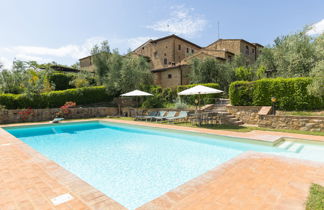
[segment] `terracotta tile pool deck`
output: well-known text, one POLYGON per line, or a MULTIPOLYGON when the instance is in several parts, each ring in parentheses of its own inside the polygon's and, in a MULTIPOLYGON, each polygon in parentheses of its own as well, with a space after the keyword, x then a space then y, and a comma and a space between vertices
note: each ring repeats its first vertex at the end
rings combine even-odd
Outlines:
MULTIPOLYGON (((324 185, 324 164, 311 161, 307 161, 253 152, 246 152, 174 189, 158 198, 143 205, 138 209, 263 209, 304 209, 310 185, 314 183, 324 185)), ((125 209, 124 207, 54 162, 48 159, 21 141, 0 128, 0 210, 15 209, 100 209, 125 209), (73 196, 72 200, 56 206, 51 202, 52 198, 67 193, 73 196)), ((318 141, 324 141, 324 137, 298 134, 263 131, 254 131, 246 133, 179 126, 132 121, 109 119, 98 119, 102 121, 174 129, 252 139, 273 144, 285 137, 318 141)), ((45 123, 24 123, 20 124, 5 125, 8 126, 47 124, 45 123)))

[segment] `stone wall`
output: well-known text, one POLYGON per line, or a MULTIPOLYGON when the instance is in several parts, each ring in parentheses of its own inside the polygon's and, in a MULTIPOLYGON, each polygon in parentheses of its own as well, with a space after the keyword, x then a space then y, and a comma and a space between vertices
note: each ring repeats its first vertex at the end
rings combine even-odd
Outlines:
POLYGON ((261 116, 260 114, 258 124, 259 127, 264 127, 278 129, 289 129, 307 131, 324 132, 324 117, 308 116, 293 116, 265 115, 261 116))
POLYGON ((258 123, 259 117, 258 113, 261 109, 263 107, 259 106, 227 106, 227 111, 242 121, 246 124, 251 124, 255 125, 258 123))
POLYGON ((277 129, 289 129, 296 130, 311 131, 324 132, 324 117, 320 116, 300 116, 270 115, 259 115, 258 113, 262 107, 260 106, 227 106, 228 112, 235 116, 246 124, 258 125, 259 127, 263 127, 277 129))
MULTIPOLYGON (((9 123, 28 122, 49 121, 53 119, 55 117, 59 110, 58 108, 54 108, 50 109, 36 109, 32 110, 32 114, 24 121, 22 120, 20 115, 19 112, 23 111, 22 109, 10 110, 0 110, 0 124, 9 123)), ((89 108, 70 108, 71 112, 67 115, 63 117, 66 119, 80 119, 98 117, 105 117, 108 115, 117 115, 118 111, 118 109, 113 107, 93 107, 89 108)))

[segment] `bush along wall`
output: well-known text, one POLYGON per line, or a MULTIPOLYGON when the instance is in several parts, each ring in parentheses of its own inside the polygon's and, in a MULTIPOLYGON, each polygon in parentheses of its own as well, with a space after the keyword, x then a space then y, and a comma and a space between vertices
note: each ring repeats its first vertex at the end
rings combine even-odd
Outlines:
POLYGON ((281 110, 309 110, 324 109, 324 98, 319 98, 309 94, 307 90, 307 86, 312 82, 311 78, 275 78, 273 79, 263 79, 251 82, 239 81, 231 83, 229 90, 229 94, 232 105, 239 106, 269 106, 272 104, 271 97, 277 97, 276 107, 281 110))
POLYGON ((65 102, 70 101, 76 102, 77 105, 82 105, 101 102, 111 101, 114 96, 106 92, 105 86, 97 86, 95 87, 88 87, 75 89, 71 89, 59 91, 52 91, 47 93, 43 93, 39 95, 28 96, 21 94, 0 94, 0 105, 4 106, 8 109, 17 109, 26 108, 30 107, 35 109, 38 108, 56 108, 61 106, 65 104, 65 102))

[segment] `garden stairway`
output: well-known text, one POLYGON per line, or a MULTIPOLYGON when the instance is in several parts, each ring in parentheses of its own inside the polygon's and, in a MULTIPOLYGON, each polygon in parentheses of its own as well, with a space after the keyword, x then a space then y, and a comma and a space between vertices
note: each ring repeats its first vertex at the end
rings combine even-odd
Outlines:
POLYGON ((219 116, 221 123, 221 124, 232 125, 238 126, 244 124, 243 122, 227 111, 227 110, 226 106, 230 103, 229 99, 219 99, 219 101, 215 104, 209 104, 203 107, 202 108, 203 111, 208 111, 213 113, 217 113, 217 116, 219 116))

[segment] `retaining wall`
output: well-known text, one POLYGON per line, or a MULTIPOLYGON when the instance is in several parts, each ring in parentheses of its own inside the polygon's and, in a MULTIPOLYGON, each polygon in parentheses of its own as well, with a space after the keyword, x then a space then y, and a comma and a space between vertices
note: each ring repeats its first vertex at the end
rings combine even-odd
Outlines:
MULTIPOLYGON (((24 120, 21 119, 21 115, 18 113, 24 110, 23 109, 7 110, 0 110, 0 124, 8 123, 29 122, 48 121, 53 120, 58 112, 59 112, 59 108, 51 108, 47 109, 36 109, 32 110, 32 111, 28 118, 24 120)), ((63 117, 66 119, 78 119, 98 117, 105 117, 108 115, 117 115, 118 111, 118 109, 114 107, 91 107, 89 108, 70 108, 71 113, 63 117)))
POLYGON ((228 112, 235 116, 246 124, 250 124, 257 125, 260 127, 272 128, 277 129, 289 129, 296 130, 311 131, 324 132, 324 117, 320 116, 297 116, 275 115, 260 115, 257 113, 261 110, 262 106, 227 106, 228 112))

